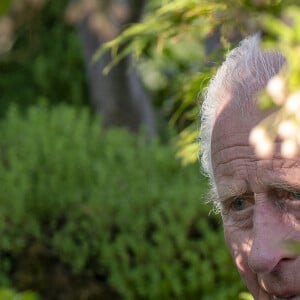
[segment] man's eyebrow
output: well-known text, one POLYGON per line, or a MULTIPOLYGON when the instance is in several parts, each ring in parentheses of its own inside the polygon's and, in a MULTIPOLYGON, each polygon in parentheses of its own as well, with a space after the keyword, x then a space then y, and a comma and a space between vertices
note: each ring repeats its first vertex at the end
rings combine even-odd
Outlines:
POLYGON ((282 181, 278 182, 280 181, 276 182, 273 182, 268 185, 272 188, 274 188, 283 189, 287 191, 292 191, 290 192, 299 191, 300 189, 300 182, 294 182, 282 181))
POLYGON ((219 194, 220 201, 223 202, 230 198, 236 197, 242 195, 247 192, 247 188, 246 184, 241 182, 239 183, 238 183, 235 181, 229 181, 227 182, 222 184, 220 189, 219 190, 218 194, 219 194))

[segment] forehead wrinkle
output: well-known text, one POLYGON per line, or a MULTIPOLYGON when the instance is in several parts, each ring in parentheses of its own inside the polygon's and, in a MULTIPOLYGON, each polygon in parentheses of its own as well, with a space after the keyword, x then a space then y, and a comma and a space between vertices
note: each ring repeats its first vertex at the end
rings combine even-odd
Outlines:
MULTIPOLYGON (((216 179, 217 183, 222 182, 224 178, 232 178, 232 181, 236 180, 236 181, 244 179, 246 183, 247 182, 249 181, 249 174, 247 169, 244 165, 240 165, 236 167, 234 167, 229 164, 223 163, 225 164, 219 164, 215 170, 216 174, 217 174, 216 179)), ((241 161, 244 161, 242 158, 241 161)))
MULTIPOLYGON (((271 178, 274 180, 272 180, 268 183, 266 182, 267 185, 271 187, 273 187, 285 189, 289 191, 293 191, 296 189, 300 189, 300 181, 296 179, 295 178, 294 174, 292 175, 283 174, 283 175, 276 176, 276 178, 271 178)), ((299 172, 300 174, 300 169, 299 172)), ((299 178, 298 176, 297 178, 299 178)))
POLYGON ((274 159, 270 162, 260 161, 257 170, 257 176, 259 179, 260 185, 271 188, 281 188, 291 190, 300 189, 300 168, 296 166, 300 163, 294 161, 292 164, 291 161, 281 158, 278 160, 274 160, 274 159))
POLYGON ((247 153, 251 152, 254 153, 252 148, 253 147, 248 145, 250 144, 244 143, 233 143, 230 145, 221 145, 223 146, 216 149, 217 150, 212 151, 212 155, 214 156, 220 153, 223 154, 224 152, 226 153, 232 151, 232 149, 237 148, 247 149, 248 150, 247 153), (250 151, 249 149, 250 148, 250 151))
POLYGON ((289 170, 298 171, 297 174, 299 174, 298 180, 299 179, 300 181, 300 161, 298 160, 293 160, 284 158, 280 155, 277 155, 275 153, 271 159, 260 159, 256 158, 257 164, 257 169, 260 170, 259 175, 262 173, 267 172, 278 172, 278 171, 282 173, 289 171, 289 170))
MULTIPOLYGON (((236 146, 234 145, 230 147, 226 147, 218 152, 215 152, 219 155, 215 155, 215 159, 213 162, 213 168, 214 174, 218 174, 219 176, 226 175, 231 175, 241 171, 241 169, 246 173, 248 173, 247 167, 251 166, 252 164, 257 162, 257 158, 253 152, 253 150, 249 148, 250 147, 245 145, 241 146, 236 146), (234 168, 234 165, 238 165, 240 168, 234 168), (238 151, 238 156, 237 154, 238 151)), ((247 174, 243 174, 247 177, 248 178, 247 174)))
MULTIPOLYGON (((282 170, 289 169, 300 169, 300 163, 299 159, 286 159, 282 158, 279 154, 279 156, 274 157, 272 166, 274 170, 279 169, 284 169, 282 170)), ((300 177, 298 177, 299 179, 300 181, 300 177)))
POLYGON ((215 172, 221 168, 224 170, 225 168, 226 170, 226 165, 227 165, 231 166, 229 165, 233 162, 237 162, 241 161, 244 162, 244 166, 242 165, 240 166, 245 168, 246 171, 247 167, 246 169, 246 163, 256 163, 257 159, 254 158, 256 157, 249 157, 246 153, 245 155, 241 155, 237 158, 231 157, 225 161, 226 160, 221 160, 217 162, 214 168, 215 172))
POLYGON ((213 156, 219 152, 227 148, 229 149, 235 147, 241 146, 242 147, 248 147, 246 146, 253 148, 249 143, 248 138, 249 140, 249 135, 250 131, 246 128, 246 129, 239 127, 235 126, 235 128, 231 128, 232 125, 225 122, 222 122, 215 127, 213 132, 212 139, 211 150, 212 156, 213 156), (215 145, 217 141, 221 141, 223 140, 227 142, 225 144, 221 143, 217 148, 216 145, 215 145), (226 127, 227 131, 228 132, 224 131, 224 127, 226 127))

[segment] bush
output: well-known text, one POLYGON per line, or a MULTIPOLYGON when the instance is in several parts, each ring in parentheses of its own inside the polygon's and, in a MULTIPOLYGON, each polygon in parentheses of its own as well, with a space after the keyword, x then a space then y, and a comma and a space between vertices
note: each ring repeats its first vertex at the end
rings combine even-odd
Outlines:
POLYGON ((200 176, 198 166, 181 167, 175 156, 174 146, 161 144, 157 141, 148 144, 142 136, 134 137, 124 130, 118 129, 102 130, 99 120, 95 120, 85 111, 80 111, 63 105, 53 109, 46 106, 32 107, 24 117, 14 108, 10 110, 7 116, 0 124, 0 201, 0 285, 12 283, 17 289, 33 289, 40 293, 43 299, 234 299, 243 287, 224 245, 219 217, 213 215, 208 218, 210 207, 203 203, 206 190, 206 180, 200 176))

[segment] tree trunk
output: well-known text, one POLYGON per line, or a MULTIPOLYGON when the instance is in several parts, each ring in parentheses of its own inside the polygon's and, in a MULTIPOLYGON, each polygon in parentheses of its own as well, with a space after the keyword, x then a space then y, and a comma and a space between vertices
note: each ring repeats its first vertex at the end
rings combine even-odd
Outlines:
MULTIPOLYGON (((154 115, 153 108, 149 97, 145 91, 140 81, 136 70, 132 64, 130 56, 125 58, 106 75, 103 74, 103 69, 111 60, 110 53, 106 53, 95 63, 91 62, 93 54, 105 41, 104 37, 91 31, 88 25, 88 16, 79 23, 79 30, 85 62, 92 103, 96 111, 101 114, 103 122, 105 126, 116 126, 125 127, 136 133, 142 127, 144 127, 149 138, 153 138, 156 134, 154 115)), ((141 15, 145 1, 140 1, 132 0, 127 3, 129 13, 125 22, 117 24, 119 31, 129 23, 136 22, 141 15)), ((117 22, 114 22, 115 27, 117 22)))

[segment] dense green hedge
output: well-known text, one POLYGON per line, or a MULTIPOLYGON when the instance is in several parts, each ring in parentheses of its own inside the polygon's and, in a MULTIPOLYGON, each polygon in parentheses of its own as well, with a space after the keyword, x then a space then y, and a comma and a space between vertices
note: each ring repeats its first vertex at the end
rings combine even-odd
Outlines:
POLYGON ((172 146, 162 145, 158 142, 147 143, 143 137, 133 137, 128 132, 118 129, 102 130, 99 120, 94 120, 87 111, 81 111, 65 106, 50 109, 46 105, 30 108, 25 116, 21 115, 16 108, 12 108, 0 124, 0 285, 5 286, 11 284, 19 290, 32 289, 39 292, 43 299, 236 299, 243 286, 225 248, 219 218, 213 215, 209 216, 210 207, 204 204, 206 181, 200 175, 199 166, 181 167, 174 154, 175 150, 172 146))

